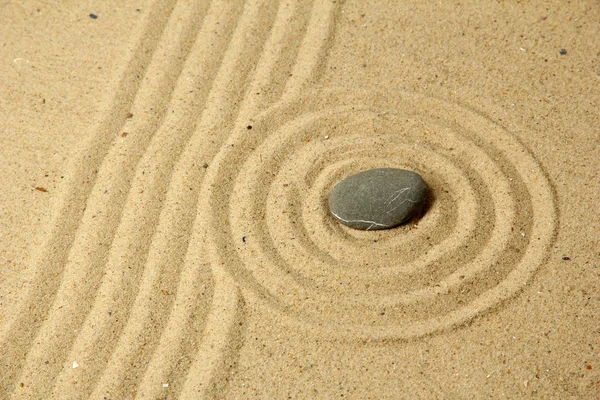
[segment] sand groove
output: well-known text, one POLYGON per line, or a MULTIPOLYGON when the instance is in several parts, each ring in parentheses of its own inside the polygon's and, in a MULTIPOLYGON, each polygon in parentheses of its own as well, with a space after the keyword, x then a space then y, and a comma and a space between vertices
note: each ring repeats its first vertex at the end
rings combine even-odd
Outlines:
MULTIPOLYGON (((41 377, 38 366, 46 360, 51 347, 68 348, 88 311, 98 299, 95 294, 110 252, 120 246, 127 247, 127 255, 139 256, 139 250, 144 244, 143 240, 135 241, 138 248, 130 243, 123 246, 123 241, 114 238, 123 238, 122 219, 123 208, 131 185, 132 176, 137 163, 152 140, 157 141, 154 135, 164 116, 179 72, 197 33, 205 11, 203 6, 189 7, 180 5, 175 7, 152 60, 148 67, 142 84, 131 109, 133 116, 124 125, 123 130, 128 136, 116 135, 117 139, 100 166, 95 187, 88 199, 86 209, 62 276, 61 286, 49 316, 36 338, 36 343, 30 350, 21 381, 28 390, 34 390, 28 379, 34 378, 42 387, 36 390, 41 394, 52 387, 51 382, 62 365, 65 354, 56 353, 41 377), (158 97, 153 92, 157 90, 164 95, 158 97)), ((121 307, 114 310, 114 318, 119 320, 121 307)), ((94 334, 103 334, 99 328, 94 334)), ((135 270, 130 265, 127 270, 135 270)))
POLYGON ((236 151, 224 148, 217 157, 217 165, 229 166, 211 173, 204 186, 212 188, 207 195, 208 246, 212 264, 226 269, 255 301, 261 301, 296 327, 309 326, 321 333, 357 339, 407 339, 437 332, 466 322, 520 292, 540 265, 555 235, 555 209, 552 191, 543 171, 527 150, 507 131, 486 116, 456 104, 416 94, 404 94, 396 104, 385 100, 393 98, 384 92, 333 90, 310 94, 270 109, 256 122, 257 134, 232 136, 230 144, 236 151), (353 231, 337 224, 327 213, 326 196, 337 181, 359 170, 376 167, 397 167, 418 170, 430 184, 433 194, 427 213, 404 228, 376 233, 353 231), (459 116, 448 121, 446 115, 459 116), (215 185, 217 179, 228 184, 215 185))
MULTIPOLYGON (((219 13, 210 12, 204 19, 204 25, 195 39, 196 44, 190 53, 184 70, 179 78, 166 119, 154 137, 138 166, 127 200, 123 207, 123 216, 117 231, 94 304, 70 352, 69 359, 80 360, 79 365, 89 365, 89 368, 72 369, 67 365, 58 378, 55 390, 56 396, 71 392, 75 396, 91 391, 95 377, 103 370, 128 318, 135 295, 139 287, 138 281, 147 262, 154 271, 168 267, 167 271, 177 277, 180 256, 178 247, 164 243, 155 249, 151 245, 172 171, 175 164, 194 128, 196 114, 208 101, 214 80, 205 78, 215 76, 220 66, 220 61, 227 54, 232 31, 235 27, 240 7, 230 7, 229 11, 217 4, 219 13), (73 386, 73 381, 81 383, 73 386)), ((157 301, 168 304, 174 285, 168 280, 161 285, 156 286, 156 281, 149 283, 153 298, 157 301)), ((128 373, 126 381, 129 385, 136 375, 135 368, 127 367, 128 373)), ((146 344, 153 342, 142 329, 139 336, 146 344)), ((111 368, 111 377, 119 377, 118 368, 111 368)), ((104 384, 115 385, 117 381, 104 378, 104 384)), ((172 226, 174 233, 181 234, 178 226, 172 226)), ((156 321, 152 326, 152 333, 158 328, 156 321)), ((206 282, 206 290, 210 292, 210 282, 206 282)), ((188 14, 183 5, 181 14, 188 14)), ((157 312, 157 308, 143 310, 157 312)), ((202 21, 197 15, 193 20, 202 21)), ((169 54, 169 59, 178 59, 169 54)), ((155 318, 161 314, 153 314, 155 318)))
POLYGON ((140 42, 117 90, 117 104, 73 169, 75 179, 93 176, 81 187, 72 179, 57 207, 53 226, 37 259, 48 258, 51 268, 44 271, 39 260, 36 280, 20 311, 32 308, 45 319, 38 322, 21 312, 2 333, 2 362, 15 372, 0 383, 15 398, 104 398, 219 397, 235 363, 245 301, 260 302, 288 324, 337 337, 367 340, 416 338, 465 323, 518 293, 541 264, 555 234, 554 197, 544 173, 529 152, 504 128, 485 115, 461 105, 421 95, 404 93, 396 103, 384 91, 310 90, 309 85, 317 79, 332 37, 338 6, 332 1, 293 1, 277 3, 257 0, 245 2, 157 2, 146 18, 145 30, 135 33, 140 42), (407 226, 390 231, 358 232, 341 227, 326 212, 326 197, 337 181, 364 168, 388 166, 419 170, 433 191, 427 212, 407 226), (31 342, 25 360, 6 350, 31 342), (126 78, 143 69, 143 81, 126 78), (67 236, 67 245, 53 250, 67 236))
MULTIPOLYGON (((236 336, 231 334, 232 329, 237 329, 239 316, 238 303, 238 291, 228 275, 219 270, 215 271, 215 289, 212 308, 206 328, 203 332, 205 338, 194 356, 195 361, 189 366, 190 370, 183 386, 177 384, 178 375, 188 367, 173 369, 177 361, 185 358, 192 350, 186 331, 180 328, 183 322, 192 320, 193 309, 190 305, 194 285, 185 282, 194 282, 195 278, 185 278, 189 276, 195 276, 204 268, 212 267, 206 258, 204 221, 200 218, 196 222, 190 242, 198 245, 189 247, 177 293, 177 299, 158 349, 153 356, 140 387, 148 388, 141 397, 152 398, 165 392, 155 382, 175 382, 172 394, 181 389, 181 396, 185 398, 196 398, 213 397, 223 385, 222 380, 226 378, 230 366, 229 359, 234 356, 236 345, 234 340, 236 336)), ((302 9, 302 2, 285 2, 280 4, 271 32, 258 63, 247 94, 242 103, 234 131, 247 131, 247 125, 253 121, 253 117, 264 103, 268 103, 267 98, 273 98, 272 93, 282 93, 285 82, 276 79, 277 66, 287 61, 287 52, 295 53, 288 46, 296 32, 297 26, 290 21, 295 20, 294 14, 302 9)), ((204 142, 202 134, 190 141, 189 151, 182 159, 182 171, 194 170, 186 165, 192 164, 201 150, 204 142)), ((212 158, 219 148, 213 146, 210 153, 212 158)), ((177 191, 173 191, 173 202, 177 201, 177 191)), ((181 195, 187 190, 185 185, 181 195)))
MULTIPOLYGON (((48 315, 27 355, 13 398, 36 397, 72 398, 109 396, 154 398, 166 394, 161 382, 169 382, 169 395, 210 397, 221 391, 236 352, 237 329, 241 326, 241 298, 231 278, 220 270, 212 272, 202 244, 205 231, 199 222, 193 223, 204 167, 222 147, 230 131, 244 130, 260 109, 283 94, 303 87, 314 74, 331 27, 334 7, 331 2, 317 2, 308 8, 304 1, 277 3, 264 1, 234 2, 214 1, 207 10, 204 2, 170 4, 160 15, 170 17, 162 36, 146 32, 138 35, 156 37, 156 50, 149 56, 143 80, 135 96, 121 111, 123 127, 111 131, 112 144, 98 160, 97 178, 87 192, 73 185, 66 196, 79 195, 87 204, 60 271, 55 276, 56 288, 47 292, 55 300, 48 303, 48 315), (314 36, 325 42, 312 45, 305 38, 314 36), (280 79, 291 71, 298 74, 292 79, 280 79), (128 109, 134 116, 125 120, 128 109)), ((160 19, 151 11, 147 25, 160 26, 160 19)))
POLYGON ((499 391, 511 398, 595 398, 600 378, 594 343, 599 286, 590 279, 598 269, 595 244, 600 219, 588 216, 597 203, 597 157, 598 96, 591 90, 600 75, 593 53, 595 9, 588 4, 477 2, 446 5, 435 2, 388 3, 333 0, 149 0, 135 3, 10 1, 0 9, 1 64, 0 103, 0 177, 0 317, 0 399, 152 399, 462 397, 492 398, 499 391), (336 184, 356 172, 383 167, 405 168, 422 174, 430 189, 425 207, 403 225, 384 231, 354 231, 329 214, 327 198, 336 184))
MULTIPOLYGON (((182 123, 176 120, 171 123, 168 119, 165 124, 142 161, 143 168, 134 181, 131 198, 125 207, 124 217, 116 237, 106 275, 98 292, 97 301, 71 354, 71 358, 82 359, 91 363, 109 355, 110 346, 117 337, 126 321, 130 303, 125 295, 134 292, 152 237, 147 232, 153 232, 163 201, 158 201, 161 193, 166 193, 170 174, 191 132, 189 126, 178 129, 179 135, 173 135, 173 128, 182 123), (110 315, 110 310, 120 310, 120 323, 115 323, 115 314, 110 315), (102 354, 101 342, 106 349, 102 354), (148 196, 138 196, 141 191, 148 196), (145 247, 136 249, 141 243, 145 247)), ((235 113, 235 104, 239 104, 239 97, 244 93, 239 91, 252 67, 255 54, 259 54, 253 46, 260 46, 259 28, 268 24, 269 8, 249 3, 237 26, 216 76, 199 123, 195 128, 203 137, 212 136, 218 146, 220 132, 226 133, 230 123, 226 115, 218 111, 228 108, 230 113, 235 113), (255 41, 247 44, 247 37, 252 37, 255 41)), ((187 81, 200 79, 205 75, 215 75, 208 71, 197 71, 202 59, 210 59, 207 54, 198 53, 197 62, 189 64, 197 75, 183 80, 182 95, 188 92, 187 81)), ((214 6, 221 19, 207 29, 208 34, 216 30, 218 36, 220 25, 227 27, 231 19, 222 3, 214 6)), ((70 382, 77 377, 73 370, 66 367, 55 391, 62 394, 71 387, 70 382)), ((159 255, 158 263, 152 263, 154 267, 164 268, 166 264, 159 255)), ((201 152, 210 160, 210 145, 201 152)), ((162 291, 172 292, 172 287, 153 294, 153 298, 161 295, 162 291)), ((107 381, 103 380, 97 391, 104 391, 107 381)), ((129 369, 127 379, 128 384, 135 376, 129 369)), ((235 15, 239 5, 231 5, 231 14, 235 15)), ((196 160, 191 166, 201 170, 196 154, 196 160)), ((186 192, 196 183, 192 180, 185 188, 186 192)), ((177 387, 175 379, 170 379, 174 391, 177 387)), ((179 267, 171 271, 176 279, 179 267)), ((176 226, 175 234, 182 235, 181 231, 176 226)), ((144 343, 151 339, 144 333, 144 343)), ((154 323, 155 336, 160 332, 154 323)), ((82 387, 72 392, 79 395, 82 387)), ((180 104, 174 107, 180 110, 184 107, 180 104)), ((194 116, 185 115, 191 122, 194 116)), ((201 41, 202 45, 206 48, 207 42, 201 41)), ((166 242, 158 250, 170 244, 166 242)), ((178 327, 186 327, 179 321, 178 327)), ((90 381, 84 376, 82 380, 86 382, 90 381)), ((120 396, 118 391, 112 395, 120 396)), ((197 290, 197 284, 192 286, 197 290)))
POLYGON ((297 56, 297 60, 286 83, 282 98, 284 100, 292 98, 297 95, 321 73, 319 69, 323 65, 324 55, 331 41, 334 25, 335 16, 339 5, 332 1, 328 0, 315 0, 312 5, 310 19, 309 23, 297 56))
POLYGON ((0 329, 0 364, 4 366, 3 375, 0 380, 0 393, 10 393, 10 389, 16 384, 15 378, 21 369, 24 361, 24 355, 15 351, 26 347, 31 343, 45 316, 49 311, 61 281, 61 275, 83 214, 88 197, 95 182, 97 171, 117 134, 126 121, 128 111, 132 105, 146 69, 158 44, 162 32, 168 20, 174 1, 155 1, 144 16, 143 20, 132 34, 131 56, 117 73, 118 78, 113 90, 108 90, 111 96, 106 103, 105 118, 97 122, 92 122, 92 134, 82 147, 82 151, 73 158, 67 175, 62 194, 57 197, 42 245, 33 251, 32 260, 33 277, 21 298, 20 304, 16 305, 11 318, 0 329))

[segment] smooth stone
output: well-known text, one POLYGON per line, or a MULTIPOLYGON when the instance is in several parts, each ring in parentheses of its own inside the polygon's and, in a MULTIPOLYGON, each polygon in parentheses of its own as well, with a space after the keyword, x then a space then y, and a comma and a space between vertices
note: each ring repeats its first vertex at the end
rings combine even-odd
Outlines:
POLYGON ((419 174, 408 170, 389 168, 380 168, 360 172, 341 181, 333 188, 328 201, 330 213, 341 223, 351 228, 362 230, 378 230, 396 227, 407 220, 424 205, 427 195, 427 186, 419 174))

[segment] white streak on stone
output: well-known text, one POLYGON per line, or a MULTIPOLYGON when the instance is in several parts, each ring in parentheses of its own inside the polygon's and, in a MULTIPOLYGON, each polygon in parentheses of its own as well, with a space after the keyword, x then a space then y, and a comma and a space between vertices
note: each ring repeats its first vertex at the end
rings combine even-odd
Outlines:
POLYGON ((411 190, 410 186, 406 188, 403 188, 398 190, 391 195, 390 197, 391 199, 385 204, 389 205, 397 199, 398 199, 398 197, 407 191, 411 190))
MULTIPOLYGON (((400 196, 401 195, 406 192, 412 190, 412 187, 407 187, 409 188, 404 188, 400 189, 392 194, 390 197, 393 197, 385 204, 389 206, 392 202, 396 201, 400 196)), ((418 201, 410 199, 408 197, 404 199, 398 204, 393 208, 391 210, 387 210, 386 213, 388 214, 392 212, 406 202, 416 203, 418 201)))
POLYGON ((368 223, 372 224, 365 230, 369 230, 375 226, 377 226, 388 227, 389 225, 378 223, 374 221, 364 220, 347 220, 332 212, 331 212, 335 217, 344 222, 349 223, 355 223, 357 222, 368 223))

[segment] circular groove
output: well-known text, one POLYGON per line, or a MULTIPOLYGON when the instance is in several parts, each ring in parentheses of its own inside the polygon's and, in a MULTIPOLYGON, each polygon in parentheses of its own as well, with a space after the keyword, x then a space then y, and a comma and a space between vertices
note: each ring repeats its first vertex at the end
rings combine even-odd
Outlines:
POLYGON ((414 94, 387 96, 383 93, 330 90, 279 105, 262 114, 254 124, 252 135, 235 134, 218 156, 218 166, 206 181, 210 188, 208 242, 212 264, 229 272, 245 291, 279 313, 286 320, 332 334, 366 339, 407 338, 428 334, 463 323, 519 292, 542 262, 555 233, 554 197, 544 173, 529 152, 507 131, 486 116, 453 103, 414 94), (361 170, 378 167, 414 169, 425 177, 432 194, 427 212, 395 230, 359 233, 338 224, 327 213, 326 198, 337 181, 361 170))

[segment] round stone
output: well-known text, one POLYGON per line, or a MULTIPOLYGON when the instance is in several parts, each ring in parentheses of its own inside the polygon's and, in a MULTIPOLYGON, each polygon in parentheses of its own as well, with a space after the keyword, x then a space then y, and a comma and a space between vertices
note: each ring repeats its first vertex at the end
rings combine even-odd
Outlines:
POLYGON ((422 207, 427 197, 427 186, 419 174, 408 170, 389 168, 379 168, 358 173, 347 178, 337 184, 331 192, 328 203, 330 212, 339 222, 351 228, 362 230, 378 230, 392 228, 406 221, 422 207))

